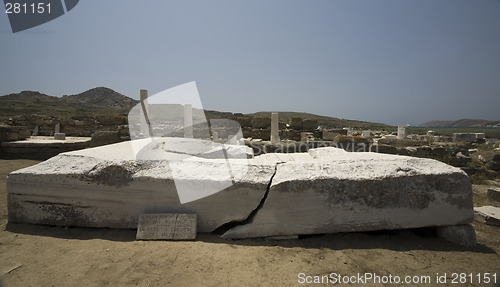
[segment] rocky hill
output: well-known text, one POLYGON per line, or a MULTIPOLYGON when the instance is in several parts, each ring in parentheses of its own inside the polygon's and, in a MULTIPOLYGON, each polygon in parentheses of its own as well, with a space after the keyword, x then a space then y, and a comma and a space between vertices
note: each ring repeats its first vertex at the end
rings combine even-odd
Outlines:
POLYGON ((85 107, 89 109, 100 109, 104 108, 119 109, 129 109, 136 105, 138 101, 125 96, 111 89, 103 87, 99 87, 92 89, 76 95, 66 95, 61 98, 61 101, 66 104, 72 106, 81 106, 85 107))
POLYGON ((18 115, 27 115, 37 114, 54 116, 59 117, 65 117, 103 114, 126 115, 130 109, 138 103, 138 101, 125 96, 108 88, 98 87, 76 95, 66 95, 62 97, 51 96, 35 91, 23 91, 19 93, 11 94, 0 97, 0 119, 4 120, 10 117, 18 115))

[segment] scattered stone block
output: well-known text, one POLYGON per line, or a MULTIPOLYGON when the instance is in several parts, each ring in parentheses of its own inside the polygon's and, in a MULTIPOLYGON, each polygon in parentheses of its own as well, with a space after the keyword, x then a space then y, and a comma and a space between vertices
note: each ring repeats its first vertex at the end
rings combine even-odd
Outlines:
POLYGON ((487 195, 489 198, 490 199, 499 203, 500 203, 500 188, 489 188, 487 191, 487 195))
POLYGON ((373 135, 371 131, 370 130, 366 130, 361 133, 361 137, 365 139, 371 137, 373 135))
POLYGON ((317 129, 319 125, 318 120, 316 119, 304 119, 302 122, 302 128, 305 130, 311 131, 317 129))
POLYGON ((341 135, 338 133, 333 131, 323 130, 322 137, 323 140, 334 141, 338 135, 341 135))
POLYGON ((453 142, 475 142, 476 140, 476 134, 474 133, 453 133, 453 142))
POLYGON ((303 121, 301 117, 299 117, 293 116, 295 117, 291 117, 290 120, 289 126, 291 129, 295 129, 299 130, 303 128, 303 121))
POLYGON ((391 135, 387 134, 389 135, 385 135, 381 138, 383 139, 392 140, 396 140, 397 138, 397 136, 395 135, 391 135))
POLYGON ((475 139, 478 140, 484 140, 485 138, 485 133, 475 133, 475 139))
POLYGON ((500 226, 500 209, 499 207, 489 206, 485 206, 481 207, 476 207, 474 208, 475 214, 475 220, 479 222, 484 223, 489 225, 500 226))
POLYGON ((66 138, 66 134, 64 133, 54 133, 54 139, 57 140, 65 140, 66 138))
POLYGON ((468 224, 463 224, 461 225, 447 226, 443 226, 437 227, 437 236, 446 240, 458 246, 468 248, 476 246, 477 243, 476 238, 476 234, 474 229, 472 225, 468 224))
POLYGON ((258 129, 262 128, 263 129, 269 129, 271 125, 271 118, 269 117, 254 117, 252 120, 252 127, 258 129))
POLYGON ((31 135, 30 131, 24 126, 11 126, 0 124, 0 142, 23 140, 27 138, 31 135))
POLYGON ((143 214, 139 216, 136 239, 139 240, 193 240, 196 238, 197 230, 197 215, 195 214, 167 213, 169 214, 143 214))

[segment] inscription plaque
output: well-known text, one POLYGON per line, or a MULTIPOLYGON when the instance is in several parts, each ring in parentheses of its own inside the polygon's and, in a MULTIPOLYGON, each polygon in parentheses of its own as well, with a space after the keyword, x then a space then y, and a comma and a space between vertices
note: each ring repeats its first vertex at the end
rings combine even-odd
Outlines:
POLYGON ((140 214, 136 238, 138 240, 193 240, 196 238, 197 228, 197 214, 165 213, 167 214, 140 214))

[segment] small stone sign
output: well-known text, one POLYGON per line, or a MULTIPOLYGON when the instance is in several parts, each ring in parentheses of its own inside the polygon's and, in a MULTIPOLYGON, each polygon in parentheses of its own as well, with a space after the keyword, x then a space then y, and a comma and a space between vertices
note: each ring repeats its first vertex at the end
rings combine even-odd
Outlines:
POLYGON ((168 214, 140 214, 136 238, 138 240, 193 240, 196 238, 197 228, 197 214, 166 213, 168 214))

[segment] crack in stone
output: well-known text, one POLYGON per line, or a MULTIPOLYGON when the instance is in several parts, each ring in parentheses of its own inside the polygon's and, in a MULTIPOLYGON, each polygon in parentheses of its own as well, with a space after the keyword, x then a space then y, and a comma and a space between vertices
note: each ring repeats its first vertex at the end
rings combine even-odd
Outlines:
POLYGON ((258 212, 263 206, 268 197, 273 179, 277 172, 277 169, 278 165, 282 163, 282 162, 276 164, 274 173, 271 177, 267 186, 266 191, 264 195, 256 208, 251 211, 249 215, 245 219, 241 220, 234 220, 224 224, 219 227, 212 232, 216 234, 218 235, 222 235, 224 234, 235 227, 250 224, 252 223, 255 217, 258 212))

